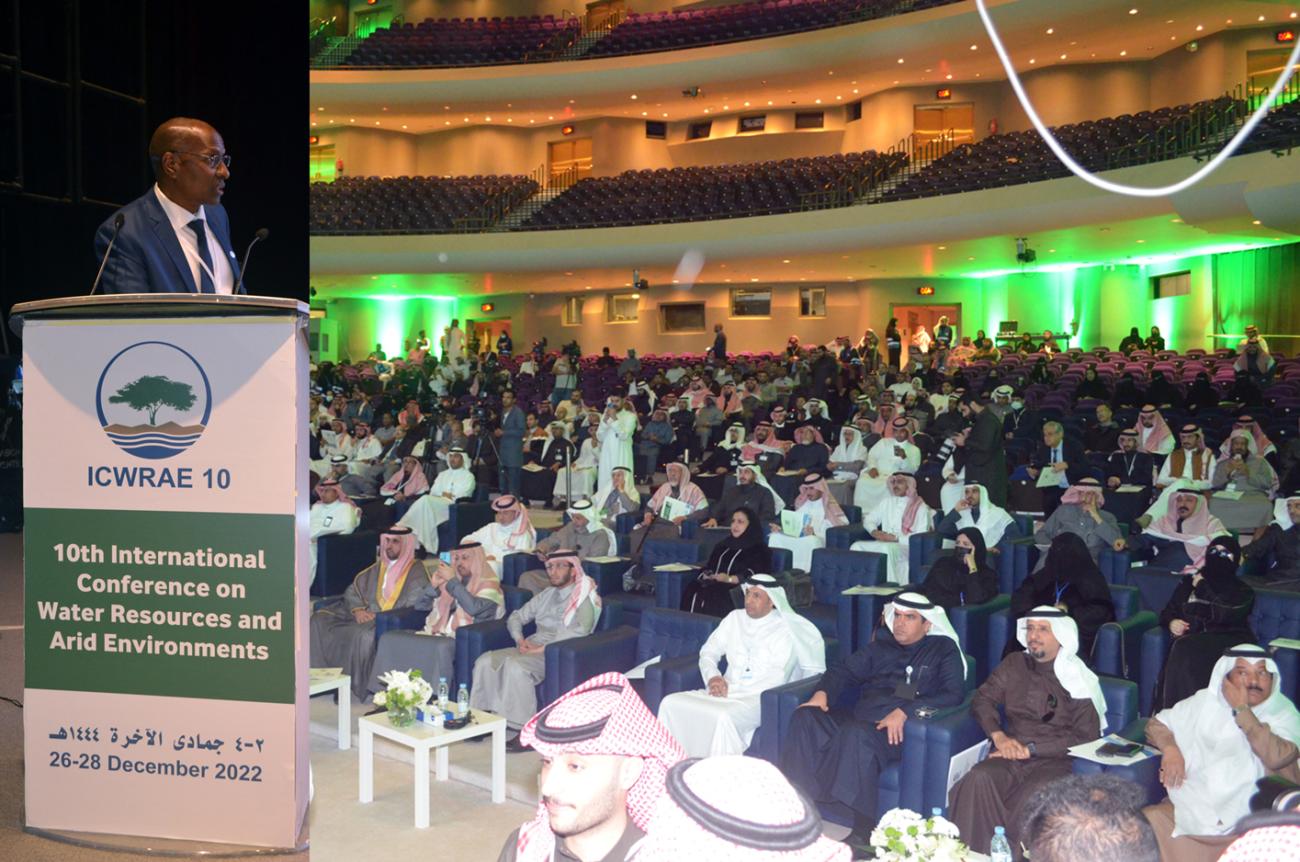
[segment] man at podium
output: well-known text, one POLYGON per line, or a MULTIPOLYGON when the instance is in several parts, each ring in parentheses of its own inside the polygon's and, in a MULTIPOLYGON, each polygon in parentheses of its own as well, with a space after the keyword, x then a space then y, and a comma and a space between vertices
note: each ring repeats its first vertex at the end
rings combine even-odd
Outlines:
POLYGON ((213 127, 200 120, 180 117, 167 120, 152 134, 148 151, 157 183, 143 195, 117 211, 99 227, 95 237, 96 256, 104 264, 98 290, 106 294, 177 293, 232 294, 238 281, 237 260, 231 245, 228 215, 219 202, 229 175, 230 156, 226 154, 223 139, 213 127))

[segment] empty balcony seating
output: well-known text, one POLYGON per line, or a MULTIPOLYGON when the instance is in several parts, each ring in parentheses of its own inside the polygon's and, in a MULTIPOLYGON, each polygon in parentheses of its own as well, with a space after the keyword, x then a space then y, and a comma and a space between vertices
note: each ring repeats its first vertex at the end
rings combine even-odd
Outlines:
POLYGON ((630 171, 616 176, 581 180, 525 222, 522 229, 536 230, 652 224, 775 214, 801 211, 805 195, 824 190, 849 173, 864 170, 888 158, 901 166, 904 156, 869 152, 773 161, 752 164, 630 171))
POLYGON ((394 67, 427 67, 474 66, 517 63, 546 58, 572 44, 580 35, 580 23, 575 17, 557 21, 552 15, 530 17, 426 19, 418 24, 404 23, 377 30, 343 61, 344 66, 394 67))
POLYGON ((310 187, 310 232, 314 234, 445 233, 459 230, 458 220, 478 218, 491 205, 503 213, 537 192, 537 182, 525 176, 403 177, 393 178, 362 177, 344 178, 331 183, 317 183, 310 187))
MULTIPOLYGON (((975 143, 957 147, 885 194, 885 200, 899 200, 940 195, 1035 182, 1068 176, 1070 172, 1050 150, 1035 129, 1026 131, 994 135, 975 143)), ((1200 109, 1213 107, 1219 100, 1205 102, 1088 121, 1056 127, 1053 131, 1059 142, 1076 161, 1092 172, 1107 170, 1124 147, 1134 144, 1163 127, 1200 109)), ((1154 152, 1144 156, 1134 151, 1128 163, 1156 161, 1166 157, 1154 152)))
POLYGON ((957 0, 765 0, 763 1, 695 9, 672 10, 640 14, 631 12, 608 36, 596 43, 586 56, 595 57, 674 50, 705 45, 741 41, 836 26, 857 21, 880 18, 947 4, 957 0))

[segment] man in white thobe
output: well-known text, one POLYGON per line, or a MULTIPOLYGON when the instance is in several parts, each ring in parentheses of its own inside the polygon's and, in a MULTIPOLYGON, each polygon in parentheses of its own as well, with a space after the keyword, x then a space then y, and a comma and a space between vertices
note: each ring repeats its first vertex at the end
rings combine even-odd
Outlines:
POLYGON ((911 441, 912 432, 910 420, 899 416, 891 422, 891 436, 882 437, 868 452, 866 466, 858 477, 854 492, 854 502, 864 513, 875 509, 888 495, 887 478, 895 473, 914 474, 920 465, 921 455, 919 448, 911 441))
POLYGON ((1160 781, 1168 789, 1168 799, 1142 810, 1154 829, 1163 859, 1197 862, 1217 859, 1231 841, 1237 821, 1251 812, 1250 801, 1259 779, 1273 775, 1295 783, 1300 777, 1295 754, 1300 743, 1300 712, 1282 692, 1279 668, 1269 653, 1257 644, 1242 644, 1227 650, 1215 665, 1208 686, 1149 719, 1146 730, 1147 742, 1161 751, 1160 781))
POLYGON ((634 468, 633 438, 637 427, 636 413, 626 401, 621 406, 611 405, 606 411, 598 431, 599 454, 597 476, 597 486, 602 487, 610 483, 610 475, 615 467, 634 468))
POLYGON ((771 525, 771 532, 768 538, 768 547, 788 549, 793 553, 793 568, 810 571, 813 550, 826 547, 826 532, 829 527, 847 525, 847 518, 836 500, 832 496, 825 480, 819 473, 808 473, 803 479, 794 509, 802 525, 797 536, 784 534, 780 523, 771 525))
POLYGON ((946 539, 954 540, 960 530, 970 527, 978 529, 983 537, 987 548, 995 548, 1010 529, 1012 537, 1020 535, 1019 530, 1010 514, 990 501, 987 490, 981 484, 966 484, 964 488, 962 497, 934 528, 946 539))
POLYGON ((313 581, 316 571, 317 539, 321 536, 329 534, 349 534, 355 531, 360 522, 360 510, 341 492, 338 481, 330 477, 317 484, 318 502, 312 505, 310 512, 310 546, 311 572, 313 581))
POLYGON ((699 668, 707 689, 675 693, 663 698, 657 717, 692 757, 741 754, 747 749, 761 720, 760 699, 764 690, 825 672, 824 641, 814 624, 796 614, 775 579, 766 574, 756 574, 744 585, 745 607, 726 616, 700 649, 699 668), (728 667, 724 675, 718 668, 724 656, 728 667))
POLYGON ((928 531, 931 527, 933 512, 918 495, 915 477, 904 473, 896 473, 887 479, 890 495, 872 510, 863 514, 863 525, 873 539, 853 542, 851 550, 886 554, 888 582, 906 585, 910 583, 909 561, 910 537, 914 534, 928 531))
POLYGON ((507 554, 531 552, 536 544, 536 532, 532 525, 527 509, 518 498, 511 495, 502 495, 491 503, 495 520, 462 538, 462 543, 477 542, 483 546, 487 560, 499 577, 503 559, 507 554))
POLYGON ((429 492, 417 500, 397 523, 411 529, 415 534, 420 545, 429 553, 435 553, 439 550, 438 527, 448 520, 450 508, 457 499, 474 496, 476 481, 472 471, 466 468, 466 454, 462 448, 453 448, 447 452, 448 467, 437 475, 429 492))

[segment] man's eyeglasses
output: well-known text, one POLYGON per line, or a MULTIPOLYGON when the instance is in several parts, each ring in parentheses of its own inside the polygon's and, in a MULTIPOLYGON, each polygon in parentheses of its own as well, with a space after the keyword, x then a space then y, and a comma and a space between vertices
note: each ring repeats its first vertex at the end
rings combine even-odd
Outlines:
POLYGON ((209 154, 184 151, 169 151, 176 154, 191 155, 199 158, 205 161, 210 169, 216 171, 218 164, 224 164, 228 169, 231 164, 231 156, 228 154, 209 154))
POLYGON ((1058 705, 1058 701, 1055 695, 1049 693, 1047 699, 1048 712, 1041 717, 1041 720, 1044 724, 1049 722, 1055 717, 1055 710, 1058 705))

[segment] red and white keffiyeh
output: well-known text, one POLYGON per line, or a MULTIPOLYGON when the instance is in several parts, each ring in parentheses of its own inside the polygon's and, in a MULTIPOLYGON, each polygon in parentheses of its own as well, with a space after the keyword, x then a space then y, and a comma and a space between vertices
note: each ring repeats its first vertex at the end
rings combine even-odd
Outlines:
POLYGON ((801 484, 799 493, 793 507, 796 511, 812 499, 807 494, 812 490, 821 490, 820 501, 824 504, 825 518, 828 526, 843 526, 848 524, 847 517, 837 500, 833 497, 826 481, 820 474, 810 473, 805 476, 801 484))
MULTIPOLYGON (((568 692, 531 718, 521 730, 519 738, 522 744, 533 748, 545 758, 568 753, 636 757, 643 759, 643 768, 637 781, 628 791, 626 803, 628 815, 641 830, 648 831, 655 816, 656 806, 664 791, 664 781, 670 767, 684 758, 684 750, 646 706, 622 673, 610 672, 596 676, 568 692)), ((545 806, 541 801, 535 818, 519 828, 515 857, 522 862, 540 862, 551 859, 556 844, 545 806)))

